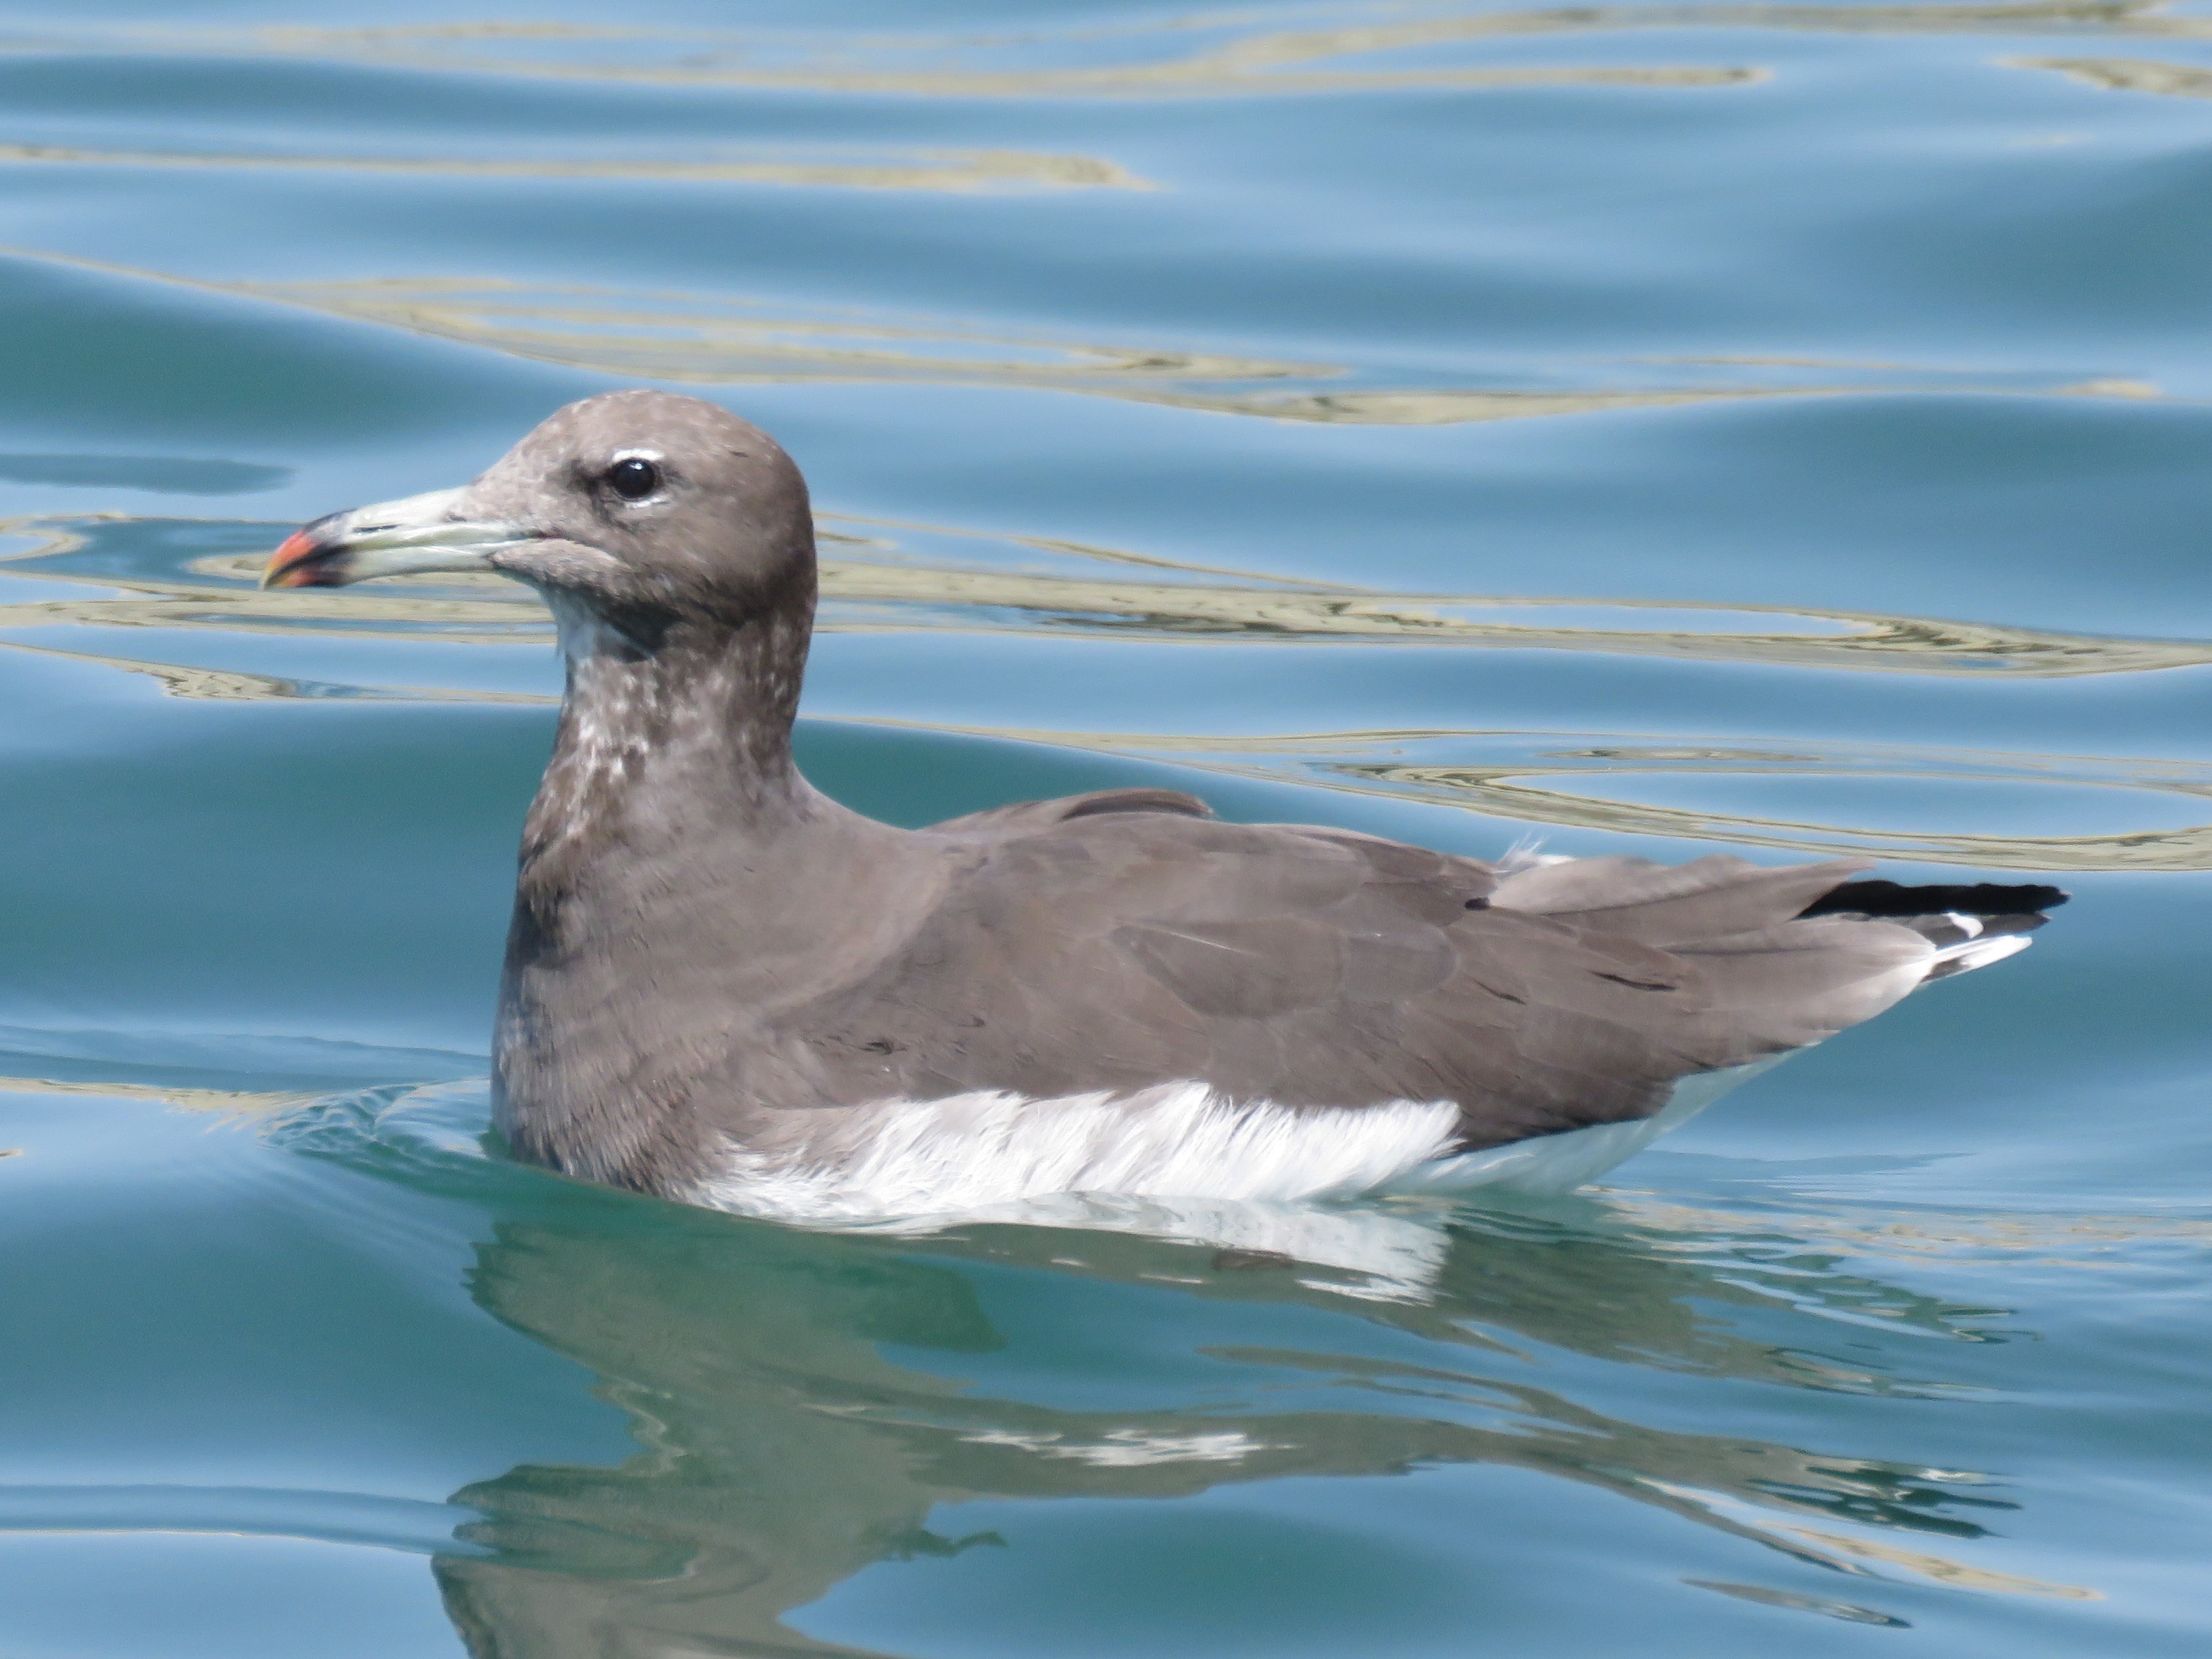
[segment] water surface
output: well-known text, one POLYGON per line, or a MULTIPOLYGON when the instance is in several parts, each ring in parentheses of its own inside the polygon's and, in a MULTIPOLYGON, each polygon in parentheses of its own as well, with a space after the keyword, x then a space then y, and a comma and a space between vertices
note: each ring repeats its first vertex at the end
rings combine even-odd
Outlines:
POLYGON ((1228 1655, 2201 1654, 2212 1641, 2207 924, 2212 924, 2212 653, 2203 563, 2212 474, 2212 11, 2191 3, 1158 6, 999 0, 531 8, 106 4, 0 8, 0 765, 1 1283, 0 1644, 11 1656, 1228 1655), (1895 875, 2051 872, 2078 896, 2026 957, 1932 992, 1775 1074, 1576 1198, 1513 1208, 1367 1209, 1273 1218, 1279 1252, 1089 1228, 976 1226, 926 1238, 817 1236, 571 1185, 486 1154, 486 1035, 519 822, 547 747, 558 682, 546 617, 520 589, 433 578, 338 593, 255 592, 258 561, 288 526, 335 507, 461 482, 560 402, 638 382, 718 398, 780 434, 815 481, 827 567, 802 759, 842 799, 902 823, 1117 782, 1194 788, 1232 817, 1334 823, 1467 852, 1873 854, 1895 875))

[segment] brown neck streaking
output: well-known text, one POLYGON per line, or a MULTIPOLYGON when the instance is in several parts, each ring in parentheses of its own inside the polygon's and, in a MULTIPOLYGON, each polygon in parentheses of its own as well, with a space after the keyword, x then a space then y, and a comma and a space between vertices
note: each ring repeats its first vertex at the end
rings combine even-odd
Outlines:
POLYGON ((568 680, 552 754, 524 826, 520 865, 521 890, 551 897, 576 884, 608 847, 684 836, 710 826, 668 817, 670 799, 711 815, 714 827, 769 830, 792 815, 809 792, 793 763, 791 744, 808 640, 809 617, 769 614, 729 629, 684 624, 670 629, 648 650, 614 626, 556 599, 568 680))

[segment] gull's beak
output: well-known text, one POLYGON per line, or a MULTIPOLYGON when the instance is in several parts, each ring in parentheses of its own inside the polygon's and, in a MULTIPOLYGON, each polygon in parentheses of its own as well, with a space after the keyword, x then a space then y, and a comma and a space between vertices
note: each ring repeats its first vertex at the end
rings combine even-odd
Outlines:
POLYGON ((490 569, 493 555, 534 539, 536 533, 514 525, 468 520, 455 514, 463 490, 449 489, 330 514, 294 532, 275 550, 261 579, 262 588, 337 586, 379 577, 430 572, 468 572, 490 569))

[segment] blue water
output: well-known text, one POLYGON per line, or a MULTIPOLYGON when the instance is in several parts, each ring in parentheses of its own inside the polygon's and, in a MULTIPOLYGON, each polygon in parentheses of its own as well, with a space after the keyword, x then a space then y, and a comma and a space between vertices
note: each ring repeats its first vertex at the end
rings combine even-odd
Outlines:
POLYGON ((2199 1656, 2212 1647, 2212 1057, 2205 1036, 2212 860, 2212 10, 2202 3, 1321 4, 1218 10, 998 0, 489 8, 481 26, 419 0, 168 4, 0 8, 0 1646, 10 1657, 890 1654, 923 1659, 1826 1654, 2199 1656), (329 593, 254 592, 258 558, 301 519, 464 480, 562 401, 642 381, 719 398, 781 436, 813 479, 829 560, 802 759, 842 799, 902 823, 1118 781, 1194 788, 1232 817, 1335 823, 1463 851, 1872 853, 1895 875, 2046 872, 2077 895, 2024 957, 1927 994, 1758 1084, 1575 1199, 1448 1214, 1368 1212, 1291 1261, 1128 1234, 996 1226, 921 1238, 817 1236, 571 1185, 485 1152, 486 1035, 520 818, 547 748, 558 680, 545 617, 521 590, 434 579, 329 593))

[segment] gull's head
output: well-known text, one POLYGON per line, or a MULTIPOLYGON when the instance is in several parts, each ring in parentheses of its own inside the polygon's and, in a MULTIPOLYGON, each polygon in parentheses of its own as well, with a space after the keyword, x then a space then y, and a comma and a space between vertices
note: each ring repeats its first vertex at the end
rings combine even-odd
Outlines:
POLYGON ((726 629, 812 599, 812 538, 807 492, 799 470, 771 437, 714 404, 679 394, 642 390, 605 393, 558 410, 471 484, 326 515, 294 533, 275 551, 261 580, 265 587, 338 586, 386 575, 492 571, 539 588, 562 616, 577 609, 644 647, 685 622, 726 629))

